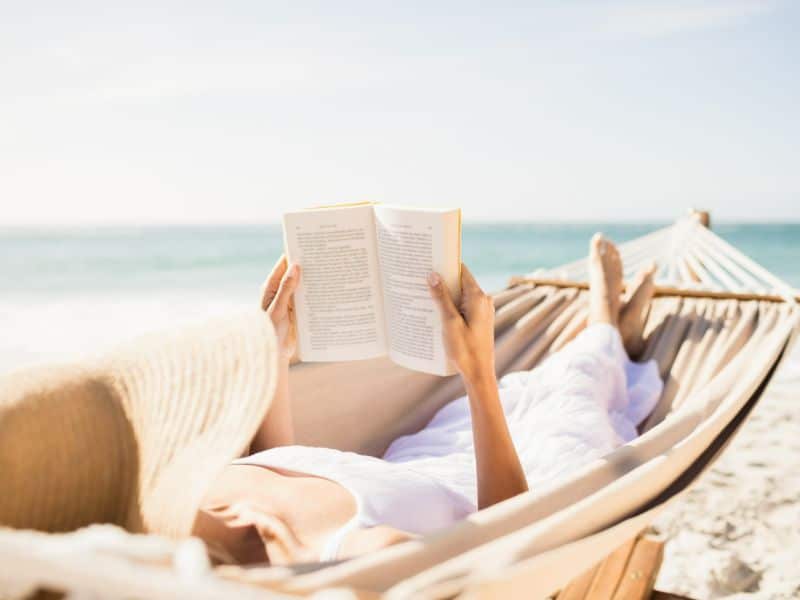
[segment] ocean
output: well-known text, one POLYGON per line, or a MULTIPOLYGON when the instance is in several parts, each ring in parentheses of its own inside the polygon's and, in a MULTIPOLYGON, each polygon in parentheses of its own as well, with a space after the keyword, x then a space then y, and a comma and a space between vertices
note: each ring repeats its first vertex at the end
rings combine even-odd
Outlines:
MULTIPOLYGON (((185 227, 181 226, 38 229, 0 229, 0 373, 39 362, 71 360, 80 355, 97 352, 138 335, 258 305, 259 286, 281 252, 282 239, 279 225, 185 227)), ((596 230, 619 242, 635 238, 664 224, 613 224, 605 223, 549 224, 509 223, 465 224, 463 231, 463 258, 487 291, 502 289, 511 275, 529 272, 536 268, 557 266, 585 255, 588 240, 596 230)), ((800 223, 796 224, 714 224, 714 231, 796 288, 800 288, 800 223)))

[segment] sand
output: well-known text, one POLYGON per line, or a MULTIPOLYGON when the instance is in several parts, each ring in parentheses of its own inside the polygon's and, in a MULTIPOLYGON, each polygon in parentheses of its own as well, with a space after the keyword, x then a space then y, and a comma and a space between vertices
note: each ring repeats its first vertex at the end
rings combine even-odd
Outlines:
POLYGON ((701 600, 712 598, 764 599, 769 598, 800 598, 800 347, 795 347, 791 357, 781 368, 761 401, 729 447, 715 464, 683 498, 657 521, 655 528, 668 538, 663 566, 656 584, 657 589, 684 595, 701 600))

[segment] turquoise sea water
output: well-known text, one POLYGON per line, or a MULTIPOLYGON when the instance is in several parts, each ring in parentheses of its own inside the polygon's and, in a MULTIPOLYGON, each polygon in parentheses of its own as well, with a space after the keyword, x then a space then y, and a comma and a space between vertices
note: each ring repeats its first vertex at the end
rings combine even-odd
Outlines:
MULTIPOLYGON (((0 231, 0 293, 37 296, 99 291, 207 290, 214 293, 237 293, 257 287, 274 260, 281 252, 282 241, 279 225, 257 226, 113 228, 45 230, 20 229, 0 231)), ((502 287, 509 275, 529 272, 535 268, 556 266, 585 255, 588 238, 596 231, 602 231, 615 240, 622 242, 644 234, 664 224, 466 224, 463 231, 463 258, 487 289, 502 287)), ((723 224, 714 226, 714 231, 795 287, 800 287, 800 224, 778 225, 723 224)))
MULTIPOLYGON (((39 362, 74 359, 77 355, 97 352, 142 333, 173 327, 257 306, 259 286, 282 249, 281 230, 277 225, 225 227, 174 227, 23 230, 0 230, 0 372, 39 362)), ((641 235, 663 224, 466 224, 463 231, 463 257, 487 291, 503 288, 510 275, 559 265, 585 255, 589 237, 598 230, 621 242, 641 235)), ((800 287, 800 224, 782 225, 715 224, 716 232, 795 287, 800 287)))

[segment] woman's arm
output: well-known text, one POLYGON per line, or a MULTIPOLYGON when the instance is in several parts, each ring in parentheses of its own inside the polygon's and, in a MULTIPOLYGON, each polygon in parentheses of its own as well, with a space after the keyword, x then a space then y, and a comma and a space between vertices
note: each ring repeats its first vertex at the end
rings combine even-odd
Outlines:
POLYGON ((279 367, 277 385, 270 407, 255 436, 251 445, 250 452, 253 453, 275 447, 295 444, 295 439, 288 380, 289 376, 289 361, 282 361, 279 367))
POLYGON ((463 378, 470 404, 478 483, 478 508, 482 509, 528 490, 526 478, 511 438, 499 396, 494 363, 494 309, 492 301, 481 289, 468 269, 462 264, 462 293, 459 306, 455 305, 439 274, 432 273, 428 280, 431 294, 442 316, 444 343, 448 356, 463 378))
POLYGON ((286 257, 282 255, 265 283, 262 290, 261 307, 272 321, 279 342, 278 375, 276 391, 267 414, 253 440, 250 451, 254 452, 278 446, 292 445, 294 441, 294 430, 291 409, 289 386, 289 366, 296 349, 296 331, 293 312, 293 294, 300 279, 300 269, 298 265, 289 265, 286 257))

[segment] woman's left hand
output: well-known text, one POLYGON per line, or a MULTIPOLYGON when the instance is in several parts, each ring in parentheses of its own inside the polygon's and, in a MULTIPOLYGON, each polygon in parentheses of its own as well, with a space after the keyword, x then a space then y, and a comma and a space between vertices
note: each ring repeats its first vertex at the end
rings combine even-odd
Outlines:
POLYGON ((462 376, 467 385, 482 381, 495 382, 494 347, 494 308, 492 299, 484 293, 467 267, 461 264, 461 294, 459 304, 455 304, 441 276, 436 273, 431 273, 428 280, 431 295, 442 316, 444 346, 448 357, 462 376))
POLYGON ((273 324, 278 340, 282 357, 288 362, 294 356, 296 349, 296 328, 294 316, 294 306, 293 295, 300 278, 300 267, 296 264, 289 264, 284 254, 276 264, 262 288, 261 306, 262 310, 266 311, 273 324))

